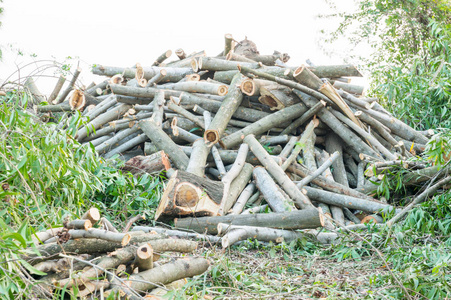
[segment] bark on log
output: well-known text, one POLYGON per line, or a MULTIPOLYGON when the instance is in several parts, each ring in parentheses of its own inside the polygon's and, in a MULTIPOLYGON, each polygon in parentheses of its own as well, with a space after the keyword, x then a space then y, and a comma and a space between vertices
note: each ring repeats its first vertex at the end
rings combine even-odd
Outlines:
POLYGON ((24 84, 25 89, 31 94, 31 96, 33 104, 37 105, 41 103, 42 102, 46 101, 45 96, 45 95, 41 93, 36 85, 34 80, 32 77, 28 77, 25 83, 24 84))
MULTIPOLYGON (((253 166, 248 163, 244 163, 244 165, 237 177, 233 180, 231 184, 225 199, 221 204, 221 209, 220 213, 227 213, 234 204, 239 196, 242 192, 250 180, 252 175, 253 166)), ((225 188, 224 191, 225 193, 225 188)))
POLYGON ((202 234, 183 231, 178 230, 174 230, 163 228, 156 227, 140 226, 136 226, 131 230, 134 231, 155 232, 159 234, 165 235, 173 237, 177 237, 183 239, 194 239, 208 242, 214 244, 216 244, 220 239, 220 237, 209 235, 202 234))
POLYGON ((212 181, 180 170, 174 172, 166 186, 155 215, 155 221, 162 217, 195 216, 217 215, 219 210, 223 192, 223 183, 212 181))
POLYGON ((217 143, 221 138, 230 120, 237 109, 240 105, 243 97, 241 90, 236 86, 240 84, 243 79, 243 75, 238 74, 231 83, 231 87, 228 93, 226 98, 225 98, 207 130, 205 131, 204 135, 204 139, 209 142, 213 144, 217 143))
POLYGON ((291 199, 287 199, 287 197, 282 193, 277 185, 266 170, 262 167, 256 167, 253 171, 253 175, 258 189, 261 193, 271 208, 272 211, 276 212, 280 212, 291 211, 296 210, 291 199))
POLYGON ((342 90, 352 94, 359 95, 363 95, 364 90, 364 86, 356 85, 347 83, 339 82, 341 81, 336 81, 333 83, 333 87, 337 89, 337 90, 342 89, 342 90))
POLYGON ((211 145, 209 146, 203 138, 200 138, 193 143, 192 151, 186 171, 200 177, 204 176, 207 158, 209 153, 210 153, 211 145))
POLYGON ((155 124, 161 128, 162 126, 164 116, 164 112, 165 96, 164 91, 157 91, 154 98, 153 104, 153 110, 152 119, 155 124))
MULTIPOLYGON (((148 80, 155 76, 161 69, 165 69, 167 73, 163 80, 165 82, 177 82, 193 72, 191 68, 162 67, 144 67, 144 78, 148 80)), ((136 70, 135 68, 126 68, 97 65, 92 68, 92 73, 98 75, 108 76, 110 77, 116 74, 122 74, 126 78, 135 78, 136 70)))
POLYGON ((327 169, 339 158, 340 154, 338 151, 336 151, 329 157, 325 163, 323 163, 320 167, 313 171, 312 172, 312 173, 307 176, 297 184, 298 188, 302 189, 302 187, 308 184, 320 175, 327 169))
POLYGON ((104 157, 108 159, 112 157, 117 154, 121 154, 126 152, 128 150, 134 148, 134 147, 143 143, 148 140, 148 137, 144 134, 138 134, 138 135, 125 142, 122 140, 120 145, 114 148, 105 154, 104 157))
POLYGON ((329 153, 339 152, 339 158, 332 164, 333 168, 332 172, 334 180, 335 181, 349 188, 349 185, 343 160, 343 152, 342 143, 339 137, 334 133, 329 133, 326 138, 326 151, 329 153))
POLYGON ((321 190, 306 186, 303 189, 311 199, 331 205, 346 207, 350 209, 356 209, 361 210, 366 212, 375 213, 381 210, 386 211, 391 211, 396 209, 393 206, 386 204, 376 202, 358 198, 332 193, 327 191, 321 190))
POLYGON ((198 125, 203 129, 205 129, 206 128, 203 120, 185 109, 182 107, 174 103, 171 98, 171 100, 168 104, 168 108, 173 111, 179 114, 192 121, 198 125))
POLYGON ((88 134, 88 130, 90 131, 98 129, 98 128, 107 123, 116 119, 127 111, 131 108, 131 106, 126 104, 121 104, 121 105, 100 115, 87 124, 77 132, 77 137, 78 141, 82 141, 88 134))
POLYGON ((152 246, 148 243, 145 244, 140 246, 139 246, 136 253, 136 263, 140 272, 154 268, 153 267, 153 263, 154 259, 153 250, 152 246))
POLYGON ((66 79, 64 75, 61 74, 59 77, 57 82, 53 90, 48 99, 49 104, 50 103, 54 103, 53 102, 57 97, 59 93, 63 86, 66 79))
POLYGON ((69 222, 65 225, 65 228, 72 229, 82 229, 87 230, 91 228, 92 228, 92 224, 90 220, 86 219, 80 219, 78 220, 73 220, 69 222))
POLYGON ((279 157, 283 158, 287 158, 291 153, 293 149, 298 141, 298 138, 296 137, 291 137, 289 141, 288 142, 282 150, 282 151, 279 155, 279 157))
POLYGON ((186 155, 171 139, 153 120, 143 120, 138 123, 140 127, 158 149, 165 151, 168 155, 172 162, 177 168, 181 170, 185 170, 188 165, 189 159, 186 155))
POLYGON ((247 202, 254 193, 256 186, 255 184, 251 182, 246 187, 241 193, 234 205, 230 214, 240 214, 245 206, 247 202))
POLYGON ((186 277, 192 277, 204 273, 210 265, 206 259, 202 258, 194 258, 190 259, 180 259, 174 262, 171 262, 155 268, 132 275, 129 278, 126 282, 127 287, 122 286, 117 280, 113 280, 112 285, 116 285, 112 292, 117 292, 121 290, 128 295, 130 300, 141 299, 141 297, 137 297, 130 291, 146 291, 186 277))
MULTIPOLYGON (((339 136, 342 138, 345 143, 355 149, 358 153, 362 153, 374 156, 377 156, 377 153, 366 144, 353 132, 348 128, 341 123, 331 112, 325 109, 321 109, 317 114, 320 119, 339 136)), ((316 103, 317 105, 318 100, 311 97, 306 94, 301 92, 297 90, 294 90, 295 94, 309 107, 313 107, 316 103)))
POLYGON ((226 223, 218 223, 218 234, 220 235, 224 234, 221 241, 223 249, 227 248, 240 241, 245 240, 249 238, 253 238, 259 241, 268 242, 274 242, 279 243, 284 242, 290 242, 294 240, 301 239, 305 237, 304 233, 285 230, 277 229, 265 227, 243 226, 224 224, 226 223))
POLYGON ((157 66, 161 65, 164 61, 172 55, 172 50, 168 50, 163 53, 156 59, 152 65, 153 66, 157 66))
POLYGON ((250 134, 258 135, 264 133, 270 129, 278 126, 282 123, 293 119, 298 117, 304 114, 308 109, 302 104, 297 104, 281 110, 275 113, 271 114, 236 132, 225 137, 221 141, 221 145, 225 148, 231 148, 237 145, 243 141, 244 137, 250 134))
POLYGON ((92 228, 88 230, 69 230, 69 232, 71 239, 88 238, 92 238, 101 239, 112 242, 120 242, 122 246, 126 246, 130 241, 131 237, 129 234, 125 233, 117 233, 109 231, 97 229, 96 228, 92 228))
POLYGON ((300 102, 298 98, 293 97, 291 91, 288 87, 278 84, 274 83, 273 85, 263 86, 265 87, 260 87, 259 91, 261 96, 258 98, 259 102, 268 106, 272 110, 280 110, 284 108, 288 107, 300 102))
POLYGON ((68 95, 72 90, 73 89, 78 78, 81 72, 81 68, 77 67, 77 68, 75 71, 71 80, 66 88, 57 99, 56 102, 58 104, 64 102, 64 101, 68 95))
POLYGON ((127 161, 121 169, 124 171, 128 171, 135 175, 158 173, 162 171, 166 171, 171 168, 171 165, 168 157, 164 151, 160 151, 149 156, 137 156, 127 161))
POLYGON ((295 120, 280 133, 280 135, 291 134, 299 127, 302 125, 315 115, 327 105, 324 101, 320 101, 312 107, 307 110, 302 116, 295 120))
POLYGON ((183 82, 175 83, 169 85, 165 85, 164 88, 169 89, 194 93, 203 93, 215 95, 224 96, 228 93, 228 86, 224 84, 218 84, 210 82, 202 81, 187 81, 183 82))
POLYGON ((199 57, 198 64, 198 69, 192 69, 196 72, 200 70, 217 71, 237 70, 238 66, 241 65, 254 69, 256 69, 260 67, 260 63, 253 63, 237 62, 228 60, 224 60, 210 57, 199 57))
POLYGON ((250 150, 255 154, 262 164, 270 173, 285 191, 301 209, 311 208, 313 206, 308 198, 302 193, 299 190, 296 186, 285 173, 283 169, 278 165, 272 159, 263 147, 255 138, 256 137, 252 135, 248 135, 243 141, 250 146, 250 150))
POLYGON ((231 215, 211 217, 175 219, 175 228, 183 228, 193 230, 200 233, 217 234, 217 225, 220 223, 225 223, 235 225, 241 225, 263 227, 268 227, 284 229, 304 229, 322 227, 323 223, 322 217, 316 208, 312 209, 308 209, 288 212, 264 214, 266 213, 248 215, 231 215))

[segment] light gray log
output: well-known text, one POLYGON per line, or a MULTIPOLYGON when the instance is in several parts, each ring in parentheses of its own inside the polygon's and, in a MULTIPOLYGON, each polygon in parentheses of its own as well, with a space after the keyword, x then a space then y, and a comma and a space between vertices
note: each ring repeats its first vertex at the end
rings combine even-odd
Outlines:
POLYGON ((294 201, 301 209, 305 209, 313 207, 309 199, 302 193, 299 190, 296 186, 285 173, 283 169, 276 163, 274 161, 259 142, 256 140, 254 135, 249 135, 245 137, 244 142, 249 145, 251 151, 255 154, 262 164, 270 173, 285 191, 294 201))
MULTIPOLYGON (((144 67, 144 78, 148 80, 155 76, 161 69, 165 69, 167 73, 163 80, 165 82, 177 82, 184 78, 185 76, 193 73, 193 70, 190 68, 158 67, 144 67)), ((98 75, 109 76, 109 77, 113 76, 117 74, 122 74, 126 78, 135 78, 136 68, 126 68, 97 65, 92 68, 92 73, 98 75)))
POLYGON ((247 202, 254 193, 256 186, 255 184, 251 182, 246 187, 240 195, 234 205, 230 214, 240 214, 245 206, 247 202))
POLYGON ((287 199, 287 197, 282 193, 277 185, 266 170, 262 167, 255 167, 253 172, 253 176, 255 180, 258 189, 261 193, 271 208, 273 212, 278 212, 291 211, 296 210, 291 199, 287 199))
POLYGON ((66 79, 64 75, 61 74, 59 77, 57 82, 53 90, 48 99, 48 102, 51 103, 56 99, 60 91, 63 86, 66 79))
POLYGON ((116 154, 118 154, 126 151, 148 140, 148 138, 145 134, 141 134, 122 144, 117 147, 116 147, 104 155, 105 158, 110 158, 116 154))

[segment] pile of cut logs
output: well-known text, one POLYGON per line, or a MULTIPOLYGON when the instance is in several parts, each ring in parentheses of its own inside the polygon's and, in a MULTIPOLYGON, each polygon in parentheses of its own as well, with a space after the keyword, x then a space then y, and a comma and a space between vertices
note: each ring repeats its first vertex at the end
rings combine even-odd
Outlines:
POLYGON ((236 44, 231 35, 225 35, 225 49, 216 57, 208 57, 203 51, 187 55, 180 48, 175 52, 179 59, 166 63, 172 52, 166 50, 149 68, 137 64, 130 68, 112 67, 97 65, 91 69, 94 74, 108 76, 102 83, 83 89, 74 89, 74 78, 66 90, 57 98, 59 84, 50 101, 56 98, 59 104, 37 106, 37 110, 42 113, 66 112, 58 126, 62 129, 74 123, 73 110, 81 111, 82 125, 74 136, 79 142, 92 144, 99 154, 107 158, 119 155, 126 161, 124 169, 136 174, 166 171, 168 180, 155 217, 158 221, 175 220, 175 227, 210 234, 227 234, 222 239, 223 246, 227 247, 237 241, 251 237, 266 241, 277 241, 295 239, 308 232, 294 232, 290 230, 334 226, 359 229, 361 222, 384 222, 383 214, 392 213, 399 217, 405 213, 383 198, 375 199, 375 192, 388 172, 401 169, 405 172, 403 186, 420 186, 433 178, 440 181, 423 189, 414 201, 434 193, 450 180, 447 171, 436 166, 428 167, 409 159, 423 151, 433 131, 419 132, 394 117, 379 104, 377 99, 362 96, 363 88, 351 84, 349 78, 362 76, 355 67, 348 65, 290 67, 286 65, 289 55, 275 51, 272 55, 260 55, 255 44, 247 39, 236 44))
POLYGON ((110 222, 104 217, 100 218, 100 212, 95 208, 91 208, 80 219, 66 222, 63 227, 52 228, 45 231, 36 233, 33 237, 36 247, 20 258, 31 265, 36 271, 47 273, 39 278, 39 285, 34 289, 36 298, 51 299, 54 288, 62 288, 67 289, 81 298, 85 298, 90 295, 105 297, 112 293, 128 299, 142 299, 141 294, 145 293, 149 299, 159 299, 166 294, 168 290, 179 288, 186 284, 186 278, 201 274, 207 270, 210 264, 205 258, 176 255, 172 253, 192 253, 197 249, 198 243, 194 241, 170 238, 163 234, 159 234, 154 231, 128 231, 132 224, 142 217, 140 216, 130 219, 123 232, 118 232, 110 222), (94 224, 99 224, 99 228, 92 228, 94 224))

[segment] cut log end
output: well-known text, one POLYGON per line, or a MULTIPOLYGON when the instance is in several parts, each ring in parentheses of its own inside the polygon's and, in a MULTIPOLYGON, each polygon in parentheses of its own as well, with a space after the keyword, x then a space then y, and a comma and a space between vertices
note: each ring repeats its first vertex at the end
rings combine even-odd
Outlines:
POLYGON ((222 85, 218 87, 218 92, 217 92, 219 96, 225 96, 228 92, 228 87, 226 85, 222 85))
POLYGON ((250 79, 246 79, 241 82, 240 88, 242 92, 243 93, 249 96, 253 96, 255 92, 256 88, 254 81, 250 79))
POLYGON ((72 94, 69 99, 69 104, 72 110, 79 110, 83 108, 86 104, 86 101, 85 96, 83 92, 77 89, 73 91, 72 94))
POLYGON ((219 142, 219 132, 217 130, 213 130, 207 129, 204 134, 204 138, 205 140, 210 142, 214 144, 217 144, 215 143, 219 142))
POLYGON ((92 225, 98 222, 100 219, 101 218, 100 213, 98 209, 94 207, 92 207, 80 218, 82 219, 86 219, 90 220, 92 225))
POLYGON ((126 234, 125 234, 121 242, 121 245, 124 247, 129 244, 130 241, 132 237, 132 235, 128 233, 126 234))

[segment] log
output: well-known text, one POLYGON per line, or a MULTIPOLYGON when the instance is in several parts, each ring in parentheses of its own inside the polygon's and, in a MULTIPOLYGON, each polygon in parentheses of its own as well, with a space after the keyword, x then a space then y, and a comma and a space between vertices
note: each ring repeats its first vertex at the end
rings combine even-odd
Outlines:
POLYGON ((263 205, 255 206, 254 206, 248 209, 244 210, 241 214, 241 215, 252 214, 266 213, 268 208, 268 204, 263 205))
POLYGON ((106 159, 110 158, 117 154, 125 153, 128 150, 134 148, 134 147, 143 143, 148 140, 148 137, 144 134, 138 134, 138 135, 125 142, 122 140, 120 145, 111 150, 104 155, 106 159))
POLYGON ((93 225, 99 221, 100 219, 100 213, 98 209, 94 207, 93 207, 88 210, 82 215, 81 219, 86 219, 90 220, 92 225, 93 225))
POLYGON ((162 126, 163 121, 164 117, 164 112, 165 96, 164 91, 157 91, 154 98, 153 104, 153 109, 152 120, 155 124, 161 128, 162 126))
POLYGON ((162 81, 167 74, 167 71, 164 69, 160 69, 160 71, 156 73, 153 77, 149 79, 146 85, 146 87, 153 87, 157 85, 158 83, 162 81))
POLYGON ((56 104, 62 103, 73 89, 78 78, 81 72, 81 68, 77 67, 70 82, 69 82, 67 87, 66 88, 57 99, 56 102, 56 104))
POLYGON ((261 193, 270 207, 272 211, 277 212, 283 212, 296 210, 292 201, 286 197, 286 196, 280 189, 274 181, 266 170, 262 167, 255 167, 253 171, 253 176, 256 183, 258 189, 261 193))
POLYGON ((153 250, 152 246, 148 243, 147 242, 146 244, 139 246, 136 253, 136 263, 140 272, 151 269, 153 268, 153 264, 154 260, 153 250))
POLYGON ((250 238, 265 242, 274 242, 278 243, 285 242, 290 242, 294 240, 305 238, 305 236, 303 233, 286 230, 277 229, 265 227, 245 226, 231 225, 223 223, 218 223, 218 234, 223 236, 221 241, 223 249, 227 248, 240 241, 250 238))
POLYGON ((50 103, 54 103, 53 102, 57 97, 59 93, 63 86, 66 79, 64 75, 62 73, 59 77, 57 82, 55 86, 48 99, 49 104, 50 103))
POLYGON ((202 234, 183 231, 163 228, 157 227, 139 226, 136 226, 131 230, 133 231, 156 232, 159 234, 165 235, 173 237, 177 237, 183 239, 194 239, 204 241, 206 241, 210 243, 215 244, 220 240, 220 238, 215 236, 202 234))
POLYGON ((259 102, 268 106, 272 110, 280 110, 293 105, 301 101, 297 98, 293 97, 291 91, 288 87, 275 83, 271 84, 273 85, 269 85, 260 87, 259 92, 261 96, 258 98, 259 102))
POLYGON ((210 151, 212 145, 207 145, 206 141, 202 137, 193 143, 192 151, 186 171, 200 177, 204 176, 207 158, 210 151))
POLYGON ((103 154, 107 152, 112 148, 113 148, 120 142, 134 134, 139 132, 140 128, 136 125, 132 127, 124 129, 117 133, 112 137, 101 144, 95 147, 95 149, 99 154, 103 154))
POLYGON ((138 156, 134 157, 126 162, 124 166, 121 169, 124 171, 128 171, 135 175, 148 174, 159 173, 162 171, 166 171, 171 168, 171 164, 168 157, 164 151, 160 151, 147 156, 138 156))
POLYGON ((337 194, 330 192, 310 187, 305 186, 303 189, 306 193, 308 197, 314 200, 325 203, 331 205, 346 207, 350 209, 354 209, 361 210, 366 212, 375 213, 381 211, 386 211, 388 212, 396 210, 393 206, 386 204, 376 202, 344 195, 337 194))
POLYGON ((116 119, 123 114, 128 111, 131 107, 130 105, 125 104, 121 104, 121 105, 100 115, 91 121, 82 128, 78 130, 76 138, 79 140, 77 141, 82 141, 88 134, 88 130, 91 131, 98 129, 98 128, 107 123, 116 119))
POLYGON ((326 78, 349 77, 363 77, 363 75, 359 72, 355 66, 351 65, 329 65, 325 66, 320 66, 308 67, 308 69, 314 73, 314 74, 320 78, 326 78))
POLYGON ((177 280, 202 274, 207 270, 210 265, 207 259, 201 258, 194 258, 190 259, 180 259, 174 262, 171 262, 130 276, 126 282, 127 286, 124 286, 116 279, 112 281, 112 285, 116 286, 111 292, 117 292, 121 290, 129 296, 129 299, 142 299, 142 297, 136 297, 131 291, 146 291, 177 280))
POLYGON ((101 227, 101 229, 113 232, 119 232, 114 226, 107 218, 103 217, 102 217, 100 221, 101 227))
POLYGON ((46 101, 44 94, 41 93, 36 85, 34 80, 32 76, 28 77, 25 83, 24 84, 25 89, 29 92, 33 101, 33 104, 37 105, 41 103, 46 101))
POLYGON ((255 184, 251 182, 245 188, 241 193, 234 205, 230 214, 240 214, 245 206, 247 202, 254 193, 256 186, 255 184))
POLYGON ((302 189, 302 187, 308 184, 320 175, 327 169, 340 157, 340 153, 336 150, 327 160, 327 161, 322 164, 322 165, 307 176, 297 184, 298 188, 302 189))
POLYGON ((282 229, 305 229, 321 227, 323 226, 324 221, 316 208, 312 209, 299 210, 288 212, 264 214, 266 213, 253 214, 217 216, 212 217, 192 218, 175 219, 175 227, 189 229, 199 233, 218 234, 217 227, 218 223, 225 223, 233 225, 240 225, 277 228, 282 229))
POLYGON ((223 54, 225 56, 232 51, 234 47, 233 44, 234 39, 233 38, 231 34, 225 34, 224 39, 225 37, 225 44, 223 54))
POLYGON ((88 238, 93 238, 100 239, 112 242, 120 242, 122 246, 126 246, 130 242, 131 236, 126 233, 119 233, 98 229, 92 228, 88 230, 69 230, 69 232, 71 239, 88 238))
POLYGON ((55 236, 65 228, 63 227, 57 227, 55 228, 51 228, 45 231, 41 232, 37 232, 32 235, 33 242, 37 245, 40 243, 43 243, 49 239, 54 237, 55 236))
POLYGON ((157 149, 165 151, 168 155, 175 167, 181 170, 185 170, 188 165, 189 159, 186 155, 171 139, 154 121, 149 119, 150 120, 142 120, 138 123, 140 127, 143 131, 149 138, 157 148, 157 149))
POLYGON ((166 186, 155 215, 155 220, 166 217, 193 216, 218 215, 223 193, 223 183, 212 181, 178 169, 170 178, 166 186))
POLYGON ((184 82, 179 82, 164 86, 165 89, 169 89, 194 93, 203 93, 215 95, 224 96, 228 93, 228 86, 224 84, 218 84, 210 82, 204 81, 186 81, 184 82))
POLYGON ((341 82, 339 81, 335 81, 332 86, 338 90, 340 89, 349 93, 357 95, 363 95, 364 90, 364 86, 357 85, 346 83, 341 82))
MULTIPOLYGON (((148 80, 155 76, 161 69, 165 69, 167 73, 163 80, 165 82, 177 82, 193 72, 191 68, 162 67, 144 67, 144 78, 148 80)), ((108 76, 110 77, 116 74, 122 74, 126 78, 135 78, 136 70, 135 68, 126 68, 105 66, 96 64, 92 69, 92 73, 98 75, 108 76)))
MULTIPOLYGON (((225 213, 229 212, 230 208, 234 205, 237 199, 244 189, 250 180, 252 175, 253 166, 248 163, 244 163, 244 165, 237 177, 233 180, 230 186, 227 196, 226 200, 221 203, 221 209, 220 213, 225 213)), ((224 191, 225 194, 225 188, 224 191)))
POLYGON ((322 109, 326 106, 326 102, 322 101, 320 101, 312 107, 307 110, 304 114, 297 119, 295 120, 280 133, 280 135, 291 134, 299 127, 309 120, 311 118, 314 116, 322 109))
POLYGON ((172 55, 172 50, 168 50, 163 53, 156 59, 152 65, 153 66, 157 66, 161 65, 164 61, 172 55))
POLYGON ((92 224, 90 220, 86 219, 80 219, 78 220, 73 220, 69 222, 65 225, 65 228, 70 229, 82 229, 87 230, 91 228, 92 228, 92 224))
POLYGON ((212 121, 209 127, 204 134, 204 139, 215 145, 221 138, 224 133, 227 126, 234 113, 240 105, 243 98, 241 91, 238 87, 242 80, 243 80, 243 76, 241 74, 237 74, 231 84, 231 88, 212 121))
MULTIPOLYGON (((373 156, 377 156, 377 153, 358 137, 355 133, 345 126, 329 111, 325 109, 323 109, 318 112, 317 116, 342 139, 348 145, 354 149, 359 153, 367 154, 373 156)), ((313 107, 314 105, 318 103, 318 100, 311 97, 306 94, 301 92, 297 90, 292 91, 309 107, 313 107)))
POLYGON ((247 155, 249 148, 247 145, 243 144, 239 148, 236 159, 233 164, 232 168, 225 174, 221 180, 224 186, 222 199, 221 203, 221 207, 219 213, 223 214, 227 213, 230 208, 233 204, 228 203, 230 194, 229 192, 231 187, 231 185, 235 178, 239 175, 241 171, 244 166, 247 155))
POLYGON ((180 60, 184 59, 185 57, 186 59, 186 54, 182 48, 179 48, 175 50, 175 53, 180 60))
POLYGON ((308 198, 302 193, 285 173, 283 169, 278 165, 272 159, 260 143, 256 140, 254 135, 249 135, 244 138, 244 142, 249 145, 251 151, 255 154, 262 164, 270 173, 285 191, 301 209, 313 208, 313 206, 308 198))
POLYGON ((195 72, 200 71, 198 70, 218 71, 237 70, 238 66, 243 65, 250 68, 255 69, 260 67, 260 63, 253 63, 237 62, 228 60, 224 60, 210 57, 198 57, 197 69, 193 64, 192 60, 192 67, 195 72))
POLYGON ((280 154, 279 153, 279 157, 283 158, 287 158, 291 153, 293 149, 298 141, 298 138, 296 137, 291 137, 289 141, 288 142, 282 150, 280 154))
POLYGON ((222 147, 226 149, 231 148, 239 144, 243 141, 244 137, 250 134, 258 135, 263 133, 273 128, 278 126, 282 123, 293 119, 298 117, 304 114, 307 110, 304 104, 298 104, 294 105, 267 116, 238 131, 223 138, 220 143, 222 147))
POLYGON ((203 120, 185 109, 182 107, 176 104, 175 103, 173 98, 170 99, 172 100, 168 102, 168 108, 173 111, 179 114, 192 121, 202 128, 203 129, 205 129, 206 128, 203 120))

